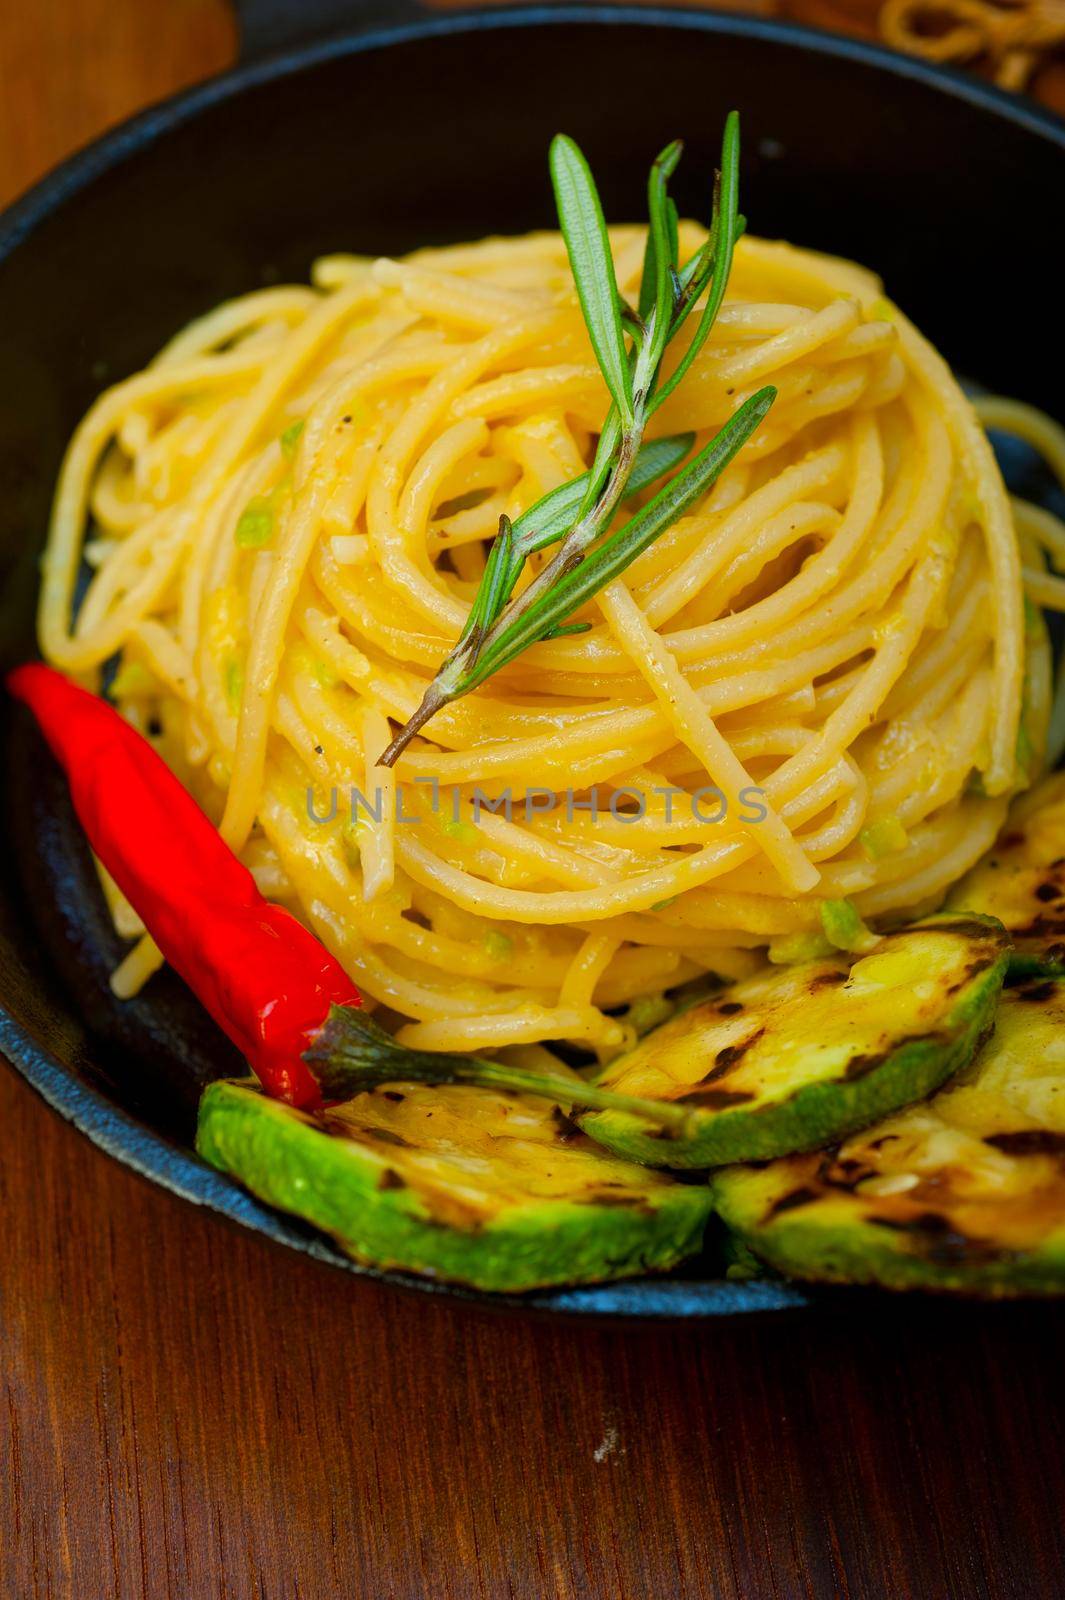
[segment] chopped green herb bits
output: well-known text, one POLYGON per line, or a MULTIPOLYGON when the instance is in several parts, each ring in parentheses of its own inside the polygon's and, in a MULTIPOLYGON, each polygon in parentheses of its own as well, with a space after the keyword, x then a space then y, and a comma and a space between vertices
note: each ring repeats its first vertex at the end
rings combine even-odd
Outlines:
POLYGON ((905 828, 897 816, 892 814, 878 819, 863 830, 858 838, 863 851, 869 860, 876 861, 905 849, 909 841, 909 837, 905 828))
POLYGON ((854 953, 868 952, 877 942, 877 936, 866 927, 853 903, 849 899, 823 900, 821 907, 821 921, 825 936, 834 948, 854 953))
POLYGON ((495 929, 489 929, 484 936, 484 945, 491 958, 495 960, 506 960, 513 955, 514 946, 513 941, 510 937, 495 929))
POLYGON ((241 549, 259 549, 267 546, 273 541, 275 525, 274 507, 270 498, 266 496, 255 496, 250 500, 238 519, 235 531, 235 542, 241 549))
POLYGON ((225 674, 225 693, 228 706, 231 712, 235 715, 239 712, 243 690, 244 674, 242 665, 237 659, 231 659, 227 664, 225 674))
POLYGON ((305 425, 304 419, 298 419, 284 429, 279 438, 280 449, 285 460, 290 461, 294 458, 297 446, 305 425))
POLYGON ((769 961, 776 965, 791 965, 810 960, 819 959, 831 953, 833 947, 821 932, 805 931, 779 937, 770 941, 767 952, 769 961))

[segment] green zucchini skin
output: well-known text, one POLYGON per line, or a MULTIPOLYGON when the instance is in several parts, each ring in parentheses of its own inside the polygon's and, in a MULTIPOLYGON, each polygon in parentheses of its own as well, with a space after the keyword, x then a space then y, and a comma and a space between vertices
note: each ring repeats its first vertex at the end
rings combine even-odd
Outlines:
POLYGON ((667 1270, 699 1249, 713 1205, 708 1190, 630 1166, 598 1149, 547 1102, 470 1087, 395 1086, 389 1091, 374 1091, 318 1115, 305 1114, 265 1096, 250 1081, 212 1083, 201 1098, 196 1145, 203 1159, 232 1175, 260 1199, 315 1225, 360 1261, 498 1292, 519 1292, 550 1285, 592 1282, 667 1270))
POLYGON ((822 1146, 932 1092, 971 1058, 991 1023, 1007 964, 1007 938, 997 921, 969 915, 932 917, 882 938, 874 951, 862 959, 817 961, 745 981, 661 1026, 606 1069, 597 1081, 612 1089, 692 1105, 691 1127, 681 1133, 651 1130, 644 1120, 616 1111, 588 1112, 577 1118, 586 1132, 617 1154, 654 1167, 709 1168, 739 1161, 762 1160, 822 1146), (943 980, 917 1002, 919 981, 935 969, 943 980), (873 972, 888 973, 897 962, 897 981, 868 989, 873 972), (821 1029, 843 1030, 830 1058, 821 1029))
POLYGON ((1065 983, 1043 978, 1003 991, 996 1034, 970 1066, 926 1106, 915 1106, 828 1151, 787 1157, 759 1168, 738 1166, 719 1170, 710 1181, 717 1209, 737 1240, 782 1274, 812 1280, 947 1292, 993 1298, 1065 1294, 1065 983))
MULTIPOLYGON (((1065 1235, 1032 1252, 966 1261, 967 1240, 942 1234, 925 1238, 911 1250, 900 1249, 881 1227, 856 1220, 833 1229, 823 1223, 795 1221, 786 1229, 761 1229, 739 1195, 722 1186, 717 1192, 721 1215, 759 1257, 784 1276, 817 1282, 879 1287, 895 1291, 920 1290, 993 1299, 1061 1296, 1065 1291, 1065 1235)), ((719 1169, 721 1178, 731 1169, 719 1169)))
POLYGON ((946 906, 957 913, 968 910, 997 917, 1014 940, 1010 961, 1010 974, 1065 975, 1065 774, 1056 774, 1016 803, 995 846, 952 891, 946 906))

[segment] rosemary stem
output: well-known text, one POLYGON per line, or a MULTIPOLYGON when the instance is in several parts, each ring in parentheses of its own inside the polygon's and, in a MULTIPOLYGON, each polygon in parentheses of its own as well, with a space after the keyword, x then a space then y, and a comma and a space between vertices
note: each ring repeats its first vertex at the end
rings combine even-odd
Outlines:
POLYGON ((623 432, 617 457, 602 494, 592 509, 564 538, 556 554, 541 570, 518 598, 500 617, 497 622, 484 636, 479 653, 483 653, 505 629, 542 594, 550 590, 557 581, 573 570, 587 548, 604 533, 621 497, 643 436, 644 419, 641 411, 623 432))
POLYGON ((429 686, 416 710, 396 735, 378 759, 377 766, 392 767, 400 755, 420 729, 445 705, 456 697, 456 692, 448 692, 442 681, 444 674, 443 670, 429 686))
MULTIPOLYGON (((556 553, 519 596, 508 604, 491 627, 476 629, 458 644, 429 685, 418 708, 382 754, 377 765, 391 768, 418 731, 445 705, 465 694, 470 686, 468 677, 477 659, 523 611, 577 565, 585 552, 605 531, 618 506, 642 442, 646 418, 644 399, 641 395, 631 424, 623 429, 617 454, 602 492, 589 512, 566 534, 556 553)), ((636 365, 638 371, 653 330, 649 327, 643 330, 636 365)))
MULTIPOLYGON (((502 516, 468 623, 427 689, 417 711, 379 759, 389 767, 439 708, 466 694, 532 644, 585 626, 565 619, 638 554, 636 532, 642 513, 636 513, 628 554, 616 547, 602 560, 596 542, 614 546, 627 530, 612 534, 610 525, 638 461, 648 421, 683 379, 709 335, 726 291, 734 246, 746 223, 738 211, 739 132, 735 112, 726 121, 707 241, 682 268, 678 265, 677 208, 665 188, 682 150, 676 140, 657 157, 647 186, 650 222, 638 311, 620 297, 601 205, 586 161, 572 141, 558 135, 551 148, 552 175, 561 225, 588 334, 612 401, 590 469, 569 487, 583 491, 567 510, 572 526, 536 519, 537 506, 512 523, 502 516), (665 350, 707 290, 707 301, 693 337, 668 379, 661 372, 665 350), (557 542, 558 548, 520 594, 513 593, 531 556, 557 542)), ((679 508, 726 466, 768 409, 768 389, 747 401, 697 458, 671 505, 679 508)), ((669 523, 651 518, 644 523, 656 538, 669 523)))

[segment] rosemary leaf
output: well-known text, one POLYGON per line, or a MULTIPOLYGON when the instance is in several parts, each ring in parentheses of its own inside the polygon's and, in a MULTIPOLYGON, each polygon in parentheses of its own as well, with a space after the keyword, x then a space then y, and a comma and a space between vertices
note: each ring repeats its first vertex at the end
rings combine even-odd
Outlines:
POLYGON ((660 299, 662 281, 669 283, 670 270, 677 267, 677 248, 675 224, 676 209, 670 214, 670 202, 666 188, 669 179, 678 164, 683 147, 681 141, 673 141, 657 158, 652 167, 648 185, 649 228, 645 250, 638 305, 640 316, 645 322, 660 299))
POLYGON ((514 542, 512 523, 506 515, 500 515, 497 537, 491 548, 486 566, 486 582, 481 588, 484 595, 483 612, 483 626, 490 627, 504 607, 510 594, 506 588, 514 542))
POLYGON ((679 215, 677 206, 671 197, 667 197, 666 208, 666 220, 669 240, 670 260, 675 271, 679 265, 679 215))
MULTIPOLYGON (((682 381, 708 337, 724 299, 735 245, 738 239, 739 125, 737 113, 731 112, 726 121, 720 172, 710 241, 711 263, 708 298, 695 333, 682 359, 669 379, 660 387, 651 404, 652 412, 668 398, 682 381)), ((692 305, 699 296, 693 293, 692 305)))
POLYGON ((565 135, 557 135, 550 146, 550 168, 561 229, 567 248, 577 292, 593 349, 608 389, 624 423, 632 419, 632 401, 628 356, 624 338, 619 297, 608 235, 599 197, 587 163, 577 145, 565 135))
POLYGON ((675 141, 658 156, 652 167, 648 185, 649 224, 647 254, 653 268, 653 283, 647 315, 649 321, 646 362, 653 379, 670 336, 674 296, 673 272, 677 265, 671 233, 667 184, 679 160, 683 147, 679 141, 675 141))
POLYGON ((616 467, 619 449, 623 438, 623 430, 617 407, 612 405, 605 419, 589 474, 584 498, 575 523, 575 527, 593 512, 605 490, 616 467))

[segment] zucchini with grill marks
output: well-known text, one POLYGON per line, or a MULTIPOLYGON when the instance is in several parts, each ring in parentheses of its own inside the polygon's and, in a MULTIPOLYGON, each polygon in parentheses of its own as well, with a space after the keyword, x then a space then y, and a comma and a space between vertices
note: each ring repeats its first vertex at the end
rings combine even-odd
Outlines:
POLYGON ((576 1112, 582 1128, 615 1153, 651 1165, 690 1169, 767 1158, 822 1146, 934 1091, 972 1055, 991 1022, 1006 966, 1007 941, 1002 927, 991 919, 968 916, 930 918, 884 937, 862 959, 832 958, 758 975, 689 1010, 652 1032, 598 1076, 597 1087, 689 1111, 685 1124, 655 1128, 647 1118, 612 1109, 576 1112))
POLYGON ((497 1291, 521 1291, 548 1285, 600 1281, 667 1269, 699 1249, 711 1206, 709 1190, 625 1163, 593 1144, 558 1110, 543 1099, 466 1086, 396 1085, 362 1094, 318 1113, 305 1113, 265 1096, 250 1082, 217 1081, 202 1096, 196 1149, 212 1165, 231 1174, 261 1199, 320 1228, 357 1260, 497 1291))
POLYGON ((1065 1293, 1065 982, 1037 977, 1003 992, 994 1036, 971 1065, 926 1105, 914 1106, 826 1152, 780 1159, 760 1168, 734 1167, 713 1174, 712 1188, 720 1214, 741 1242, 778 1270, 801 1278, 1001 1296, 1065 1293))
POLYGON ((954 911, 970 910, 994 916, 1006 926, 1014 942, 1009 968, 1015 973, 1065 973, 1065 773, 1049 779, 1017 804, 995 846, 953 890, 947 905, 954 911))

